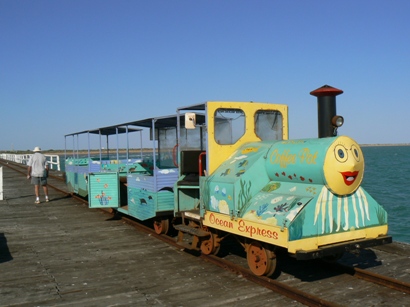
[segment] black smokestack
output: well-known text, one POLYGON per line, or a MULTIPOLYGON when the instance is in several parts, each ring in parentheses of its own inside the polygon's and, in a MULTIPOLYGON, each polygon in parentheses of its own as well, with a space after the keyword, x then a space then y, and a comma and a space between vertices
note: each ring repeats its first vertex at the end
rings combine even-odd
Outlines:
POLYGON ((343 93, 343 91, 339 89, 332 87, 328 85, 325 85, 309 93, 317 97, 318 115, 318 138, 330 137, 335 135, 335 128, 332 124, 332 119, 336 114, 336 96, 343 93))

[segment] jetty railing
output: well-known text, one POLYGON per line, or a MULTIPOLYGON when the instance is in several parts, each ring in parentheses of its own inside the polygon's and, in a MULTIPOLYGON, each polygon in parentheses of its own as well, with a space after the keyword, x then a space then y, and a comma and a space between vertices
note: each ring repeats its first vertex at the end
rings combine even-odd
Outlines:
MULTIPOLYGON (((32 155, 33 154, 20 154, 0 153, 0 158, 6 160, 21 164, 26 165, 32 155)), ((60 171, 60 157, 57 155, 53 155, 45 154, 46 157, 50 168, 51 169, 60 171)))
POLYGON ((0 201, 3 200, 3 167, 0 167, 0 201))

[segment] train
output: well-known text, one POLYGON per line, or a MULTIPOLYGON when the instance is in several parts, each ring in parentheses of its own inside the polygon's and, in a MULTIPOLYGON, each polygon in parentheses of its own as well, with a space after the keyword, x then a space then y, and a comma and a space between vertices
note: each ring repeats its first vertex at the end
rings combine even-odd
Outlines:
POLYGON ((288 105, 254 102, 237 102, 211 101, 178 108, 175 114, 144 119, 65 135, 65 175, 68 191, 88 198, 89 208, 108 208, 142 221, 149 221, 157 234, 167 234, 172 228, 177 232, 176 241, 185 248, 207 254, 217 255, 227 238, 234 238, 244 249, 249 268, 254 275, 271 276, 277 268, 277 255, 281 250, 298 260, 321 259, 335 261, 345 253, 392 242, 392 237, 388 235, 388 216, 386 211, 361 185, 364 174, 364 156, 358 143, 350 137, 337 134, 345 119, 336 114, 336 96, 344 92, 327 84, 309 93, 317 98, 318 138, 289 139, 288 105), (78 145, 85 135, 88 145, 87 151, 81 155, 78 145), (97 138, 98 151, 91 150, 91 138, 97 138), (107 150, 113 137, 117 146, 115 151, 107 150), (119 138, 125 140, 126 148, 119 148, 119 138), (140 146, 129 148, 131 138, 140 146), (72 138, 72 148, 66 146, 72 138))

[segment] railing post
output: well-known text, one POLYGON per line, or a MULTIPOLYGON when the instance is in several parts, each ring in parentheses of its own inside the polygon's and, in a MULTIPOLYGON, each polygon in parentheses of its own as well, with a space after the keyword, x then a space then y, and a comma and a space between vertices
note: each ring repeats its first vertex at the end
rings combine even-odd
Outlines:
POLYGON ((3 200, 3 167, 0 167, 0 200, 3 200))

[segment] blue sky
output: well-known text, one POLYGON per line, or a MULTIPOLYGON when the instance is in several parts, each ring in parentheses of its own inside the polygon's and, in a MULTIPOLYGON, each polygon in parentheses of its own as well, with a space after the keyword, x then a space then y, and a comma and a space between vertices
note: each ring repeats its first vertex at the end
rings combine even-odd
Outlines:
POLYGON ((362 144, 377 143, 410 143, 407 119, 410 114, 410 101, 407 90, 410 84, 410 0, 323 1, 223 0, 194 1, 182 0, 136 0, 132 1, 80 0, 26 0, 0 0, 0 150, 25 150, 40 146, 44 149, 63 149, 65 134, 149 117, 173 114, 176 108, 210 100, 249 101, 281 103, 289 105, 290 138, 311 138, 317 136, 317 100, 309 92, 326 84, 344 90, 343 94, 337 97, 337 113, 344 116, 345 123, 338 133, 352 137, 362 144))

